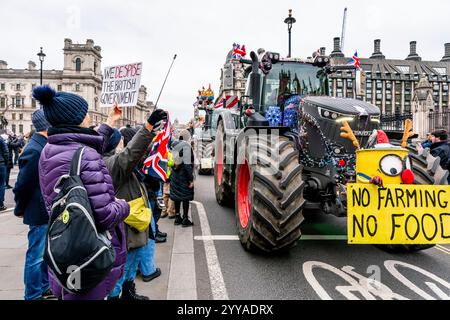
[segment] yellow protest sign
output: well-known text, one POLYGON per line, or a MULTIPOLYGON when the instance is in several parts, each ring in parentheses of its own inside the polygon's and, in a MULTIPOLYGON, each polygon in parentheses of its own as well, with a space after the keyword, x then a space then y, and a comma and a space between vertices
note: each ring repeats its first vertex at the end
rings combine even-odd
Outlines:
POLYGON ((347 197, 348 203, 348 243, 353 244, 450 244, 450 186, 418 185, 388 185, 384 188, 379 188, 373 184, 348 184, 348 193, 347 197))

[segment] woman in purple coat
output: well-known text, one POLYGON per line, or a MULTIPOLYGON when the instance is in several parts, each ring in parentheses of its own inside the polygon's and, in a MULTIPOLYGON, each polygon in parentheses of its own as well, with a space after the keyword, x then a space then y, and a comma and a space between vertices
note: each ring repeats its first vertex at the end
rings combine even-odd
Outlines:
POLYGON ((40 185, 47 210, 50 215, 52 202, 56 194, 54 188, 57 181, 63 175, 68 174, 71 161, 76 150, 81 146, 86 146, 81 161, 81 179, 86 189, 94 215, 96 225, 99 231, 109 231, 112 236, 112 241, 116 254, 115 264, 110 274, 98 285, 86 294, 76 295, 64 291, 50 272, 50 283, 53 293, 59 298, 67 300, 98 300, 103 299, 107 296, 123 273, 127 252, 126 241, 123 222, 129 214, 129 204, 123 200, 116 199, 111 177, 101 156, 113 131, 114 120, 121 115, 110 114, 107 124, 102 124, 97 132, 89 128, 90 120, 88 112, 88 103, 81 97, 74 94, 62 92, 56 92, 48 86, 42 86, 34 89, 33 96, 42 106, 47 120, 52 126, 48 131, 48 142, 41 154, 39 165, 40 173, 40 185))

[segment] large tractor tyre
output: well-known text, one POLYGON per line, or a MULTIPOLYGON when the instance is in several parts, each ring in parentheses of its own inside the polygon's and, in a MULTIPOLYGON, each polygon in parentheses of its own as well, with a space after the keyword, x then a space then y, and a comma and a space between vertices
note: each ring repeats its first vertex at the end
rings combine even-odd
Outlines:
MULTIPOLYGON (((439 163, 439 159, 434 157, 429 153, 429 149, 425 149, 423 153, 419 154, 414 146, 410 145, 407 147, 412 164, 412 171, 414 172, 415 178, 414 184, 439 185, 448 185, 447 180, 448 172, 442 169, 439 163)), ((379 248, 391 253, 412 253, 428 249, 434 247, 434 245, 380 245, 379 248)), ((395 145, 400 145, 400 142, 391 141, 395 145)))
POLYGON ((206 158, 212 158, 213 150, 214 146, 213 143, 209 142, 201 141, 201 139, 198 143, 198 152, 199 160, 198 171, 199 175, 211 175, 213 170, 214 169, 202 169, 201 166, 201 159, 206 158))
POLYGON ((300 226, 304 219, 302 212, 305 201, 303 197, 304 183, 302 179, 302 167, 299 163, 299 154, 294 143, 285 137, 280 137, 277 142, 270 141, 268 136, 258 138, 249 138, 242 150, 246 154, 238 160, 235 182, 235 209, 239 238, 244 248, 249 251, 275 252, 289 249, 295 245, 301 236, 300 226))
POLYGON ((232 203, 233 195, 230 187, 226 183, 224 179, 225 161, 226 161, 225 157, 226 153, 225 146, 225 135, 224 126, 221 120, 218 125, 216 136, 215 144, 214 171, 214 180, 216 201, 217 201, 219 205, 224 206, 232 207, 232 203))

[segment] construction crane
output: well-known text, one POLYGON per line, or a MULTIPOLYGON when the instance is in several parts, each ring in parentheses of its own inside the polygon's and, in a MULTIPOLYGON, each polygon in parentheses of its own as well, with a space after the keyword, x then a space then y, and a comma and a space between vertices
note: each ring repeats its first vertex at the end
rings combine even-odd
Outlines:
POLYGON ((344 52, 345 36, 346 29, 347 11, 347 6, 344 10, 343 21, 342 27, 341 42, 341 52, 344 52))

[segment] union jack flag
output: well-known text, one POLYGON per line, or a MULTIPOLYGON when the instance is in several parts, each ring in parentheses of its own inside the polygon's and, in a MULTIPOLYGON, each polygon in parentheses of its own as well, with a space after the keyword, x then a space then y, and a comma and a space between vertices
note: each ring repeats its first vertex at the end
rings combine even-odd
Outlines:
POLYGON ((350 65, 354 65, 357 69, 361 69, 360 57, 359 59, 358 55, 357 51, 356 51, 352 58, 349 62, 348 64, 350 65))
POLYGON ((246 56, 246 50, 245 45, 242 45, 242 47, 238 44, 234 43, 233 45, 233 49, 232 58, 235 59, 240 59, 246 56))
POLYGON ((171 136, 171 130, 169 118, 168 117, 164 130, 160 131, 157 135, 153 142, 152 148, 147 158, 145 159, 143 169, 142 168, 143 173, 157 178, 159 177, 164 183, 167 179, 168 159, 168 143, 171 136))

